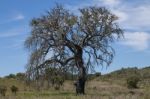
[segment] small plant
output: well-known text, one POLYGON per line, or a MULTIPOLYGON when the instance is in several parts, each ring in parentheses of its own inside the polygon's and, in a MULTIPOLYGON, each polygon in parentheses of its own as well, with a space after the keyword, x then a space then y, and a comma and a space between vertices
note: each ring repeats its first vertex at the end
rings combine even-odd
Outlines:
POLYGON ((80 94, 81 89, 79 83, 78 79, 77 81, 74 82, 74 86, 76 87, 76 95, 80 94))
POLYGON ((53 80, 55 81, 53 82, 55 87, 54 86, 55 90, 59 90, 62 85, 63 87, 64 79, 63 78, 59 76, 55 76, 53 80))
POLYGON ((2 85, 1 87, 0 85, 0 93, 3 97, 4 96, 6 95, 7 87, 2 85))
POLYGON ((58 85, 57 85, 53 88, 56 90, 60 90, 60 86, 58 85))
POLYGON ((15 96, 18 91, 18 87, 17 87, 13 85, 12 87, 11 85, 11 92, 15 94, 15 96))
POLYGON ((127 80, 127 87, 130 88, 138 88, 138 86, 137 85, 140 80, 139 77, 133 76, 131 78, 130 76, 127 80))

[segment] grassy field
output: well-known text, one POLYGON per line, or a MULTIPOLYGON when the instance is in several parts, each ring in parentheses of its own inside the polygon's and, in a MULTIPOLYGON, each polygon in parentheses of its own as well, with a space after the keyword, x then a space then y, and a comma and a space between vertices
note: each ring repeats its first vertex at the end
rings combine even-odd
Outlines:
MULTIPOLYGON (((120 84, 114 81, 108 80, 109 81, 104 81, 98 78, 96 79, 95 79, 86 83, 86 95, 82 95, 76 96, 75 92, 75 88, 72 81, 66 81, 62 87, 59 91, 57 91, 53 89, 37 91, 33 89, 26 86, 25 85, 24 83, 14 79, 0 79, 0 85, 6 85, 8 90, 5 97, 0 96, 0 99, 150 99, 150 88, 148 87, 144 88, 132 89, 128 89, 125 84, 126 83, 120 83, 120 84), (19 87, 19 92, 15 95, 11 93, 10 88, 11 85, 15 85, 19 87)), ((122 82, 124 81, 119 81, 122 82)))

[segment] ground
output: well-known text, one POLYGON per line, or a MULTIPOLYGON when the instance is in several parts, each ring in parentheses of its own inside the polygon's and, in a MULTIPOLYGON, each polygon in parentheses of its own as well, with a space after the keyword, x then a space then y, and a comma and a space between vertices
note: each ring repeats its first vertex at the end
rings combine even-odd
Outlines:
POLYGON ((5 97, 0 96, 0 99, 150 99, 150 94, 149 96, 150 91, 150 87, 144 88, 132 89, 128 89, 123 81, 119 81, 103 80, 99 78, 96 78, 86 83, 86 95, 81 95, 77 96, 75 93, 75 88, 73 85, 73 81, 65 81, 64 86, 58 91, 54 90, 53 88, 48 90, 38 91, 35 90, 26 86, 25 85, 23 82, 13 79, 0 79, 0 84, 3 85, 7 85, 7 88, 8 90, 5 97), (15 85, 19 87, 19 92, 15 95, 11 93, 10 88, 11 85, 15 85))

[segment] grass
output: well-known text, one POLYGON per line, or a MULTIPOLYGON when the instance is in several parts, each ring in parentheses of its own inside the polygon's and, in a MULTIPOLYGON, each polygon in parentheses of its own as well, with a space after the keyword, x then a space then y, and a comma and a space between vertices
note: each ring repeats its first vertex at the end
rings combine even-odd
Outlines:
POLYGON ((110 81, 103 81, 95 79, 95 80, 87 82, 86 87, 86 95, 84 95, 76 96, 75 91, 75 89, 73 85, 73 82, 69 81, 66 81, 63 87, 58 91, 57 91, 53 89, 37 91, 27 87, 27 86, 24 85, 24 83, 18 81, 13 79, 2 79, 4 80, 0 80, 0 84, 7 85, 8 85, 8 89, 11 85, 15 85, 19 87, 19 91, 17 94, 17 95, 12 94, 10 90, 7 91, 6 96, 7 97, 4 97, 0 96, 0 99, 150 99, 150 94, 149 96, 150 90, 150 88, 142 89, 143 88, 137 89, 129 89, 125 86, 114 82, 110 83, 110 81))

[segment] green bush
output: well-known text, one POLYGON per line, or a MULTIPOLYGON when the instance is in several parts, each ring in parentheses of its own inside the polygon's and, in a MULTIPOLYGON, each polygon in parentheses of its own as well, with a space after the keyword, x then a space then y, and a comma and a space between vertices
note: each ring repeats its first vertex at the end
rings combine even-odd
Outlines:
POLYGON ((133 76, 131 78, 130 76, 127 80, 127 87, 130 88, 138 88, 138 86, 137 85, 140 80, 139 77, 133 76))
POLYGON ((5 96, 7 91, 7 87, 3 85, 1 85, 0 88, 0 94, 3 96, 5 96))
POLYGON ((15 94, 18 92, 18 87, 17 87, 13 85, 12 87, 11 85, 11 92, 15 94))

